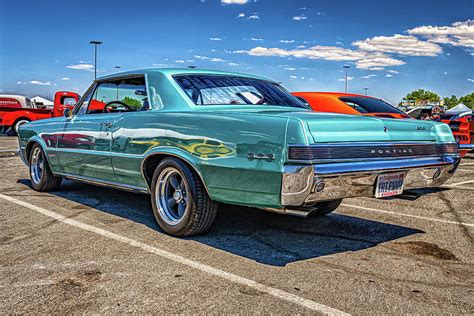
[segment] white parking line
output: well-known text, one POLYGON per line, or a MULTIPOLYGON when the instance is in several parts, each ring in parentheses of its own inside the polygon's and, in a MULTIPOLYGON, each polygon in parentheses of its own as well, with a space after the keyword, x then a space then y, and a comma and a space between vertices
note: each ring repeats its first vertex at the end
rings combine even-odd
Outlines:
POLYGON ((450 187, 457 186, 469 183, 474 183, 474 180, 467 180, 469 181, 458 182, 460 183, 446 184, 442 186, 450 187))
POLYGON ((404 216, 409 217, 421 219, 432 221, 445 223, 458 225, 470 227, 474 227, 474 224, 453 221, 433 218, 421 216, 416 215, 399 213, 395 212, 388 211, 372 208, 365 207, 356 205, 341 203, 342 206, 344 206, 363 210, 382 213, 400 216, 404 216))
POLYGON ((474 165, 474 162, 471 163, 471 162, 467 163, 461 163, 460 166, 473 165, 474 165))
POLYGON ((341 311, 298 296, 257 282, 210 266, 172 253, 112 232, 69 218, 57 213, 17 199, 0 193, 0 198, 27 208, 52 218, 58 221, 102 236, 111 239, 115 240, 157 255, 201 271, 221 278, 236 284, 240 284, 271 295, 275 297, 327 315, 350 315, 341 311))

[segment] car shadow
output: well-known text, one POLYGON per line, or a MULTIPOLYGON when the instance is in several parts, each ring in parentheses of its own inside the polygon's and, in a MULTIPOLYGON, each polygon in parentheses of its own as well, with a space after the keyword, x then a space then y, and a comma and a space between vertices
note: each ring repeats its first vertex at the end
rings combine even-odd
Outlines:
MULTIPOLYGON (((373 247, 379 244, 424 232, 416 229, 334 213, 323 217, 310 217, 305 219, 266 212, 259 209, 221 204, 214 224, 208 233, 187 238, 218 249, 268 265, 283 266, 293 262, 341 253, 357 251, 373 247)), ((62 183, 60 191, 50 193, 79 204, 72 209, 80 209, 89 207, 145 225, 162 233, 152 214, 150 200, 147 195, 130 193, 67 180, 62 183)), ((22 184, 30 186, 29 180, 19 180, 22 184)))

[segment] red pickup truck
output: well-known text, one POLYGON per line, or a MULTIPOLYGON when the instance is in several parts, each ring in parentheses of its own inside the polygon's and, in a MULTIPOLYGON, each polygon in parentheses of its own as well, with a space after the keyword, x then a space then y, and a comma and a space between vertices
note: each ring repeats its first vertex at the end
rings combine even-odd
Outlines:
POLYGON ((29 99, 23 96, 15 95, 0 95, 0 132, 12 134, 12 133, 16 134, 20 125, 32 121, 61 116, 66 108, 72 108, 79 99, 81 97, 77 93, 65 91, 59 91, 55 93, 54 102, 54 106, 52 109, 48 108, 39 108, 29 99))

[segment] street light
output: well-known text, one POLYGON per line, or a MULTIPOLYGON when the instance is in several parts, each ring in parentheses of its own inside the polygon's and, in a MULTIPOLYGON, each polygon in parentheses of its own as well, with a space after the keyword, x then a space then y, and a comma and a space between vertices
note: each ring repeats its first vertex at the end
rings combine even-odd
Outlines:
POLYGON ((345 70, 345 93, 349 92, 348 91, 348 69, 351 67, 348 65, 344 65, 343 67, 345 70))
POLYGON ((122 67, 120 66, 114 66, 115 70, 116 68, 116 73, 118 73, 120 68, 122 67))
POLYGON ((368 89, 370 89, 366 87, 364 89, 366 97, 368 94, 368 89))
POLYGON ((97 45, 100 45, 104 42, 98 41, 89 41, 91 42, 89 43, 94 45, 94 80, 96 79, 97 69, 97 45))

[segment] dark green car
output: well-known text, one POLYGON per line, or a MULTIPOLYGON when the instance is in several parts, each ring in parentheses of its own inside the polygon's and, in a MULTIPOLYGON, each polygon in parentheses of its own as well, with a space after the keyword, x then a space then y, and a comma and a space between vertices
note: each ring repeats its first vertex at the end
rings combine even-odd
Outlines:
POLYGON ((59 189, 62 177, 151 194, 154 214, 159 224, 167 233, 177 236, 190 235, 206 231, 215 219, 218 202, 256 207, 285 214, 306 215, 312 212, 321 215, 334 211, 344 197, 374 196, 378 198, 399 194, 405 189, 440 185, 453 175, 459 161, 458 147, 447 124, 424 121, 386 119, 313 112, 278 84, 267 79, 243 74, 192 69, 151 69, 133 71, 100 78, 93 83, 73 110, 66 113, 65 117, 36 121, 21 126, 19 133, 20 155, 29 167, 32 186, 35 190, 45 191, 59 189))

